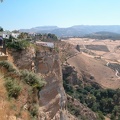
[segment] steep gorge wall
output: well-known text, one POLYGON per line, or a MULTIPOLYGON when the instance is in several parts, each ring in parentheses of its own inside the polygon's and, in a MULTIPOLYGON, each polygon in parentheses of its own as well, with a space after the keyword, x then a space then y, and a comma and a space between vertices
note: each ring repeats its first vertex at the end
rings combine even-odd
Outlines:
POLYGON ((30 49, 21 51, 18 55, 18 52, 13 50, 8 52, 11 54, 13 58, 11 58, 17 67, 21 69, 27 69, 31 71, 33 71, 43 77, 47 83, 43 89, 39 92, 39 120, 76 120, 76 118, 74 118, 71 114, 70 115, 66 109, 66 103, 67 99, 63 86, 62 79, 61 62, 60 64, 59 54, 53 50, 43 49, 37 50, 37 52, 32 48, 30 49))
POLYGON ((40 102, 40 106, 39 110, 40 114, 40 120, 71 120, 69 119, 74 120, 76 119, 71 115, 70 115, 66 109, 66 105, 67 99, 66 94, 63 87, 62 74, 61 64, 59 56, 59 54, 53 50, 54 51, 46 51, 40 52, 42 51, 37 51, 35 60, 36 68, 36 73, 43 75, 47 83, 45 87, 39 92, 40 102))
POLYGON ((35 55, 35 49, 33 48, 28 48, 30 49, 26 49, 21 51, 17 51, 13 49, 7 50, 8 52, 8 56, 9 54, 8 59, 9 61, 13 62, 16 66, 17 67, 20 69, 26 69, 30 71, 32 70, 32 62, 34 61, 35 55))

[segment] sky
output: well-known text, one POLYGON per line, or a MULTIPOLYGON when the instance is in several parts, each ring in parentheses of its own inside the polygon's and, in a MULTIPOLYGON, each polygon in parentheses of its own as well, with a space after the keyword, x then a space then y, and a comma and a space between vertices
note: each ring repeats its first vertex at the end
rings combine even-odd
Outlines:
POLYGON ((25 28, 24 29, 40 26, 53 26, 64 27, 68 27, 76 25, 120 25, 120 0, 4 0, 4 2, 0 3, 0 26, 4 28, 6 30, 12 30, 25 28))

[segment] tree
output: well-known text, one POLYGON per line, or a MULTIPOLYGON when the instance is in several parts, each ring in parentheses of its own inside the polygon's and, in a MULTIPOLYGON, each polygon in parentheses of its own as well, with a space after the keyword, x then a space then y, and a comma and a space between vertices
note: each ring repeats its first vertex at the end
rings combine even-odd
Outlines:
POLYGON ((17 37, 20 39, 26 39, 28 37, 28 33, 24 32, 23 32, 17 37))
POLYGON ((99 103, 94 102, 91 108, 94 112, 95 112, 99 110, 99 105, 100 107, 99 103))
POLYGON ((94 105, 92 104, 96 102, 96 97, 93 95, 88 95, 86 99, 87 106, 91 108, 91 107, 94 105))
POLYGON ((4 31, 3 30, 2 26, 1 28, 0 26, 0 32, 4 31))
POLYGON ((101 111, 98 112, 99 120, 105 120, 104 116, 101 111))
POLYGON ((11 32, 15 33, 19 33, 19 30, 14 30, 11 32))

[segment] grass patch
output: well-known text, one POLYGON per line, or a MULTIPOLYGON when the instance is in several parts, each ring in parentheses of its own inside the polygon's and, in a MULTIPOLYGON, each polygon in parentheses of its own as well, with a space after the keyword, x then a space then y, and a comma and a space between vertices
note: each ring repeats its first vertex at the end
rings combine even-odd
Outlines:
POLYGON ((33 104, 30 110, 30 113, 33 118, 37 117, 38 115, 38 108, 39 108, 37 104, 33 104))
POLYGON ((44 85, 45 83, 42 78, 38 76, 34 73, 32 72, 27 71, 29 70, 25 70, 21 71, 21 77, 23 81, 24 82, 31 86, 33 87, 31 88, 37 88, 38 90, 42 90, 41 89, 44 85))
POLYGON ((16 82, 14 82, 16 81, 10 78, 7 78, 5 84, 6 89, 8 93, 9 98, 10 97, 14 97, 13 98, 17 99, 20 94, 21 90, 21 86, 16 82))
POLYGON ((17 70, 12 66, 14 65, 7 61, 0 61, 0 66, 6 68, 8 72, 15 72, 17 70))
POLYGON ((0 63, 0 67, 2 67, 6 69, 7 70, 7 74, 4 75, 5 79, 6 79, 5 84, 6 89, 8 92, 8 96, 10 97, 17 98, 19 95, 21 90, 21 86, 17 83, 20 82, 22 82, 26 84, 27 84, 33 88, 31 89, 37 89, 38 91, 41 90, 41 89, 44 85, 45 83, 43 79, 39 76, 36 74, 32 72, 30 72, 27 70, 20 71, 15 68, 14 68, 13 64, 9 63, 11 62, 5 61, 1 61, 0 63), (17 75, 17 80, 16 78, 17 75))

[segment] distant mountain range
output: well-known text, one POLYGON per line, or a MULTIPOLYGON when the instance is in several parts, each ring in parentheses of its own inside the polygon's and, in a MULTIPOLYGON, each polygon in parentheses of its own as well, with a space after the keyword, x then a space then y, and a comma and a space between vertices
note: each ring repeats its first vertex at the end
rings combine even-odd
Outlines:
POLYGON ((98 32, 84 35, 83 38, 88 38, 101 40, 106 39, 116 40, 120 40, 120 34, 112 32, 100 31, 102 32, 98 32))
POLYGON ((91 34, 98 32, 104 31, 105 32, 110 32, 120 34, 120 25, 77 25, 75 26, 74 26, 66 28, 60 28, 56 26, 44 26, 36 27, 29 29, 20 29, 19 31, 24 32, 28 32, 43 33, 51 33, 57 35, 59 37, 82 37, 86 35, 91 34))

